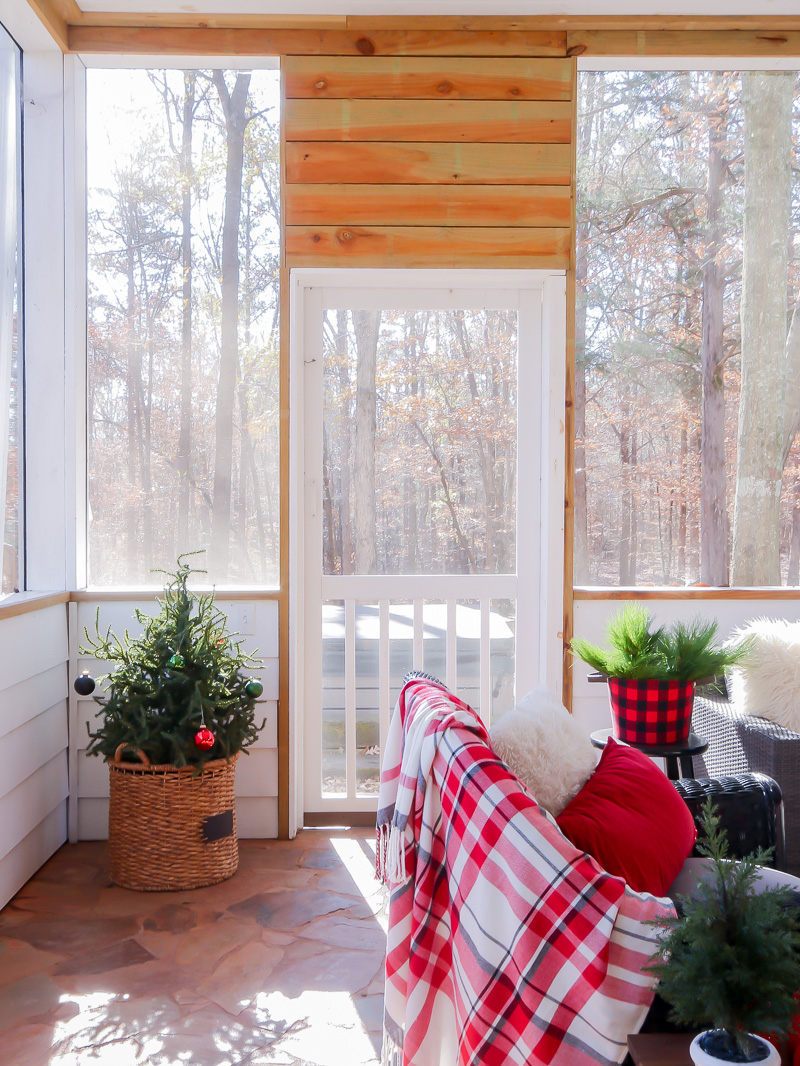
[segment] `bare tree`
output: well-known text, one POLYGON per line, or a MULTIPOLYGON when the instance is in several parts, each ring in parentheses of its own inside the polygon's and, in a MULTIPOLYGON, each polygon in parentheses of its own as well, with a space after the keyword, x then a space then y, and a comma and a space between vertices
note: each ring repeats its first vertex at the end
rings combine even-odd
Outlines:
POLYGON ((356 505, 354 511, 355 573, 374 574, 377 569, 376 534, 375 442, 377 406, 376 383, 376 362, 381 312, 357 310, 353 314, 358 359, 357 364, 356 397, 356 437, 354 471, 354 493, 356 505))
POLYGON ((742 358, 733 543, 732 578, 734 585, 780 585, 779 531, 781 487, 787 429, 787 352, 786 339, 788 246, 791 176, 791 116, 794 76, 750 71, 742 75, 745 128, 745 195, 741 306, 742 358))
POLYGON ((250 72, 237 72, 233 90, 229 92, 222 70, 213 71, 213 80, 218 92, 225 122, 226 146, 225 200, 221 257, 221 353, 216 408, 214 479, 210 556, 212 569, 220 577, 227 577, 229 564, 233 452, 233 421, 235 390, 239 359, 238 331, 239 275, 239 236, 242 194, 242 176, 245 131, 248 123, 247 106, 250 72))
POLYGON ((196 82, 196 71, 185 71, 184 76, 184 95, 182 111, 181 174, 181 258, 182 274, 180 423, 176 461, 176 469, 179 479, 179 488, 177 534, 179 543, 186 544, 189 528, 189 513, 193 495, 192 484, 192 312, 193 308, 192 289, 192 199, 193 177, 192 145, 196 82))
POLYGON ((711 79, 708 143, 708 179, 706 203, 707 225, 707 242, 702 271, 702 336, 701 355, 702 389, 701 498, 701 553, 700 578, 703 583, 715 586, 727 586, 729 579, 730 559, 726 477, 725 433, 724 349, 723 345, 725 268, 721 252, 723 237, 723 194, 727 164, 725 153, 727 100, 726 79, 720 72, 712 72, 711 79))

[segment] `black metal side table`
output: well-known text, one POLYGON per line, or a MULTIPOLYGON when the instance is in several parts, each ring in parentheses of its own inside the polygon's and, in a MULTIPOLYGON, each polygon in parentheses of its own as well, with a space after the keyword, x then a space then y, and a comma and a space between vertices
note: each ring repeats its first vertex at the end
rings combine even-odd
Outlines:
MULTIPOLYGON (((671 780, 694 777, 692 761, 692 757, 704 753, 709 745, 708 741, 691 732, 684 743, 664 744, 649 744, 620 741, 649 756, 664 758, 666 763, 666 776, 671 780)), ((602 749, 613 734, 613 730, 608 728, 594 731, 590 736, 592 744, 595 748, 602 749)))

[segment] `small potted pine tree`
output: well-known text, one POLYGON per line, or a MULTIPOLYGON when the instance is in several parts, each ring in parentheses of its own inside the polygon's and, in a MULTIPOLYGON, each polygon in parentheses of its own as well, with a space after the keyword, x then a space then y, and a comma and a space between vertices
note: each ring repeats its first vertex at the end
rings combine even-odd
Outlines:
MULTIPOLYGON (((118 637, 99 628, 99 611, 93 638, 85 631, 87 645, 80 653, 113 663, 114 671, 98 679, 109 683, 105 695, 93 697, 100 706, 98 729, 89 732, 88 754, 105 756, 110 773, 109 842, 111 880, 124 887, 145 890, 187 889, 215 883, 233 875, 238 865, 234 796, 235 765, 240 752, 256 741, 255 706, 264 689, 260 681, 243 672, 260 665, 228 630, 226 617, 215 604, 213 594, 193 594, 186 586, 193 569, 182 554, 165 588, 159 612, 152 617, 138 610, 134 613, 144 630, 139 638, 118 637)), ((85 674, 74 683, 79 694, 90 694, 95 680, 85 674)))
POLYGON ((689 1052, 696 1066, 716 1066, 731 1062, 777 1066, 781 1059, 775 1047, 757 1033, 780 1037, 789 1032, 797 1005, 795 994, 800 986, 800 934, 796 903, 788 886, 779 886, 757 891, 758 865, 768 860, 769 852, 761 851, 740 861, 729 861, 727 841, 710 799, 702 810, 702 836, 697 849, 710 860, 707 870, 700 876, 694 896, 679 899, 680 913, 653 921, 663 930, 659 949, 648 968, 660 978, 658 992, 671 1006, 671 1020, 688 1027, 709 1027, 694 1039, 689 1052))
POLYGON ((615 736, 621 740, 635 743, 667 745, 684 742, 689 735, 695 688, 697 681, 712 679, 722 674, 725 668, 739 662, 749 647, 749 643, 722 644, 717 641, 717 621, 697 619, 687 623, 678 621, 669 626, 656 627, 648 610, 639 603, 629 602, 606 624, 607 647, 602 647, 582 638, 573 638, 571 645, 573 653, 606 677, 615 736))

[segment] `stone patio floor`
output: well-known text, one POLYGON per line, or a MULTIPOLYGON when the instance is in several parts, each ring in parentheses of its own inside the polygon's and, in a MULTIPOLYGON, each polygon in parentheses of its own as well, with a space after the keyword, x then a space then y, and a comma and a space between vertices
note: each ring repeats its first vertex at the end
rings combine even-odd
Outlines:
POLYGON ((385 925, 383 891, 374 878, 374 834, 367 830, 303 830, 293 842, 242 840, 238 873, 224 883, 191 892, 135 893, 109 884, 104 842, 63 846, 0 913, 0 1061, 6 1066, 361 1066, 379 1062, 384 973, 385 925))

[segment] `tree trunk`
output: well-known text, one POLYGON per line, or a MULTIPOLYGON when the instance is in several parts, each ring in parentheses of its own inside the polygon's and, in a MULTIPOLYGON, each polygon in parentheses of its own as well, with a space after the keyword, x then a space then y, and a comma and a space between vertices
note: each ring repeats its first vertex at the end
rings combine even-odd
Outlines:
MULTIPOLYGON (((498 509, 498 495, 494 477, 495 465, 492 453, 492 441, 476 435, 475 446, 484 500, 485 542, 485 573, 502 572, 497 569, 495 514, 498 509)), ((452 318, 464 359, 468 367, 467 374, 467 382, 473 407, 477 409, 480 402, 480 396, 473 366, 473 352, 465 326, 463 312, 454 312, 452 318)))
POLYGON ((231 515, 231 495, 233 452, 233 411, 238 362, 239 239, 242 192, 242 177, 245 130, 248 122, 246 109, 250 79, 250 73, 237 73, 233 91, 229 93, 221 70, 214 70, 213 79, 218 92, 225 120, 226 144, 226 167, 225 198, 221 258, 221 349, 215 420, 215 451, 210 562, 214 578, 224 581, 228 577, 231 515))
MULTIPOLYGON (((573 582, 578 585, 590 584, 591 574, 588 535, 586 449, 586 307, 585 286, 587 274, 587 260, 585 254, 579 254, 576 260, 575 272, 576 292, 575 353, 574 454, 574 521, 573 582)), ((582 235, 582 224, 579 224, 576 246, 581 247, 582 235)))
POLYGON ((734 585, 774 585, 780 583, 779 548, 780 500, 786 415, 786 294, 790 200, 793 76, 756 72, 742 74, 745 127, 745 196, 741 312, 742 350, 732 577, 734 585))
POLYGON ((178 514, 177 527, 178 543, 182 552, 188 546, 189 522, 193 480, 191 427, 192 407, 192 195, 193 188, 192 141, 196 78, 196 71, 187 71, 184 75, 184 94, 182 114, 181 174, 182 188, 181 221, 182 306, 181 325, 181 358, 180 421, 176 465, 179 482, 178 491, 178 514))
POLYGON ((686 560, 687 548, 687 509, 685 488, 686 478, 685 474, 686 470, 688 451, 688 436, 685 424, 681 426, 680 437, 679 496, 677 504, 678 526, 677 539, 678 543, 677 558, 677 577, 680 584, 686 584, 687 564, 686 560))
POLYGON ((349 366, 347 328, 348 312, 340 309, 337 313, 337 327, 336 340, 339 370, 338 377, 340 410, 339 415, 341 430, 339 445, 340 449, 340 487, 341 495, 339 524, 341 543, 341 573, 345 575, 354 573, 354 561, 353 528, 351 518, 351 445, 353 426, 351 419, 349 366))
POLYGON ((136 310, 134 224, 135 211, 133 201, 128 199, 128 227, 126 253, 127 291, 127 369, 126 377, 127 451, 126 536, 125 566, 127 581, 132 584, 137 580, 138 533, 137 512, 135 497, 138 478, 138 445, 137 441, 138 409, 138 400, 140 392, 141 364, 136 310))
MULTIPOLYGON (((578 585, 590 584, 591 570, 588 534, 586 450, 586 286, 588 265, 586 247, 589 235, 589 224, 586 213, 583 209, 577 218, 576 233, 575 294, 575 383, 573 459, 574 465, 574 505, 573 582, 578 585)), ((577 142, 579 156, 585 156, 590 150, 599 79, 590 79, 588 91, 584 104, 585 112, 578 123, 577 142)))
POLYGON ((352 311, 357 347, 356 418, 354 476, 355 513, 354 518, 355 560, 355 574, 373 574, 377 573, 376 528, 375 443, 376 427, 376 358, 381 315, 379 311, 360 311, 352 311))
POLYGON ((784 468, 800 425, 800 292, 796 300, 786 344, 785 373, 786 377, 786 390, 782 466, 784 468))
POLYGON ((619 435, 621 478, 621 502, 622 508, 619 549, 619 585, 624 586, 630 585, 631 537, 631 499, 630 486, 631 478, 631 443, 628 416, 630 411, 626 402, 623 406, 623 420, 619 435))
POLYGON ((792 510, 789 555, 787 579, 787 586, 797 586, 800 582, 800 477, 795 482, 793 492, 794 498, 792 510))
POLYGON ((700 510, 701 542, 700 581, 711 586, 727 586, 729 581, 729 526, 726 485, 725 416, 723 332, 724 264, 720 262, 720 249, 723 236, 721 215, 724 183, 727 163, 723 152, 726 134, 725 102, 721 95, 720 74, 716 71, 712 76, 712 106, 708 141, 709 153, 707 195, 707 242, 702 274, 702 338, 701 357, 702 379, 701 503, 700 510))

